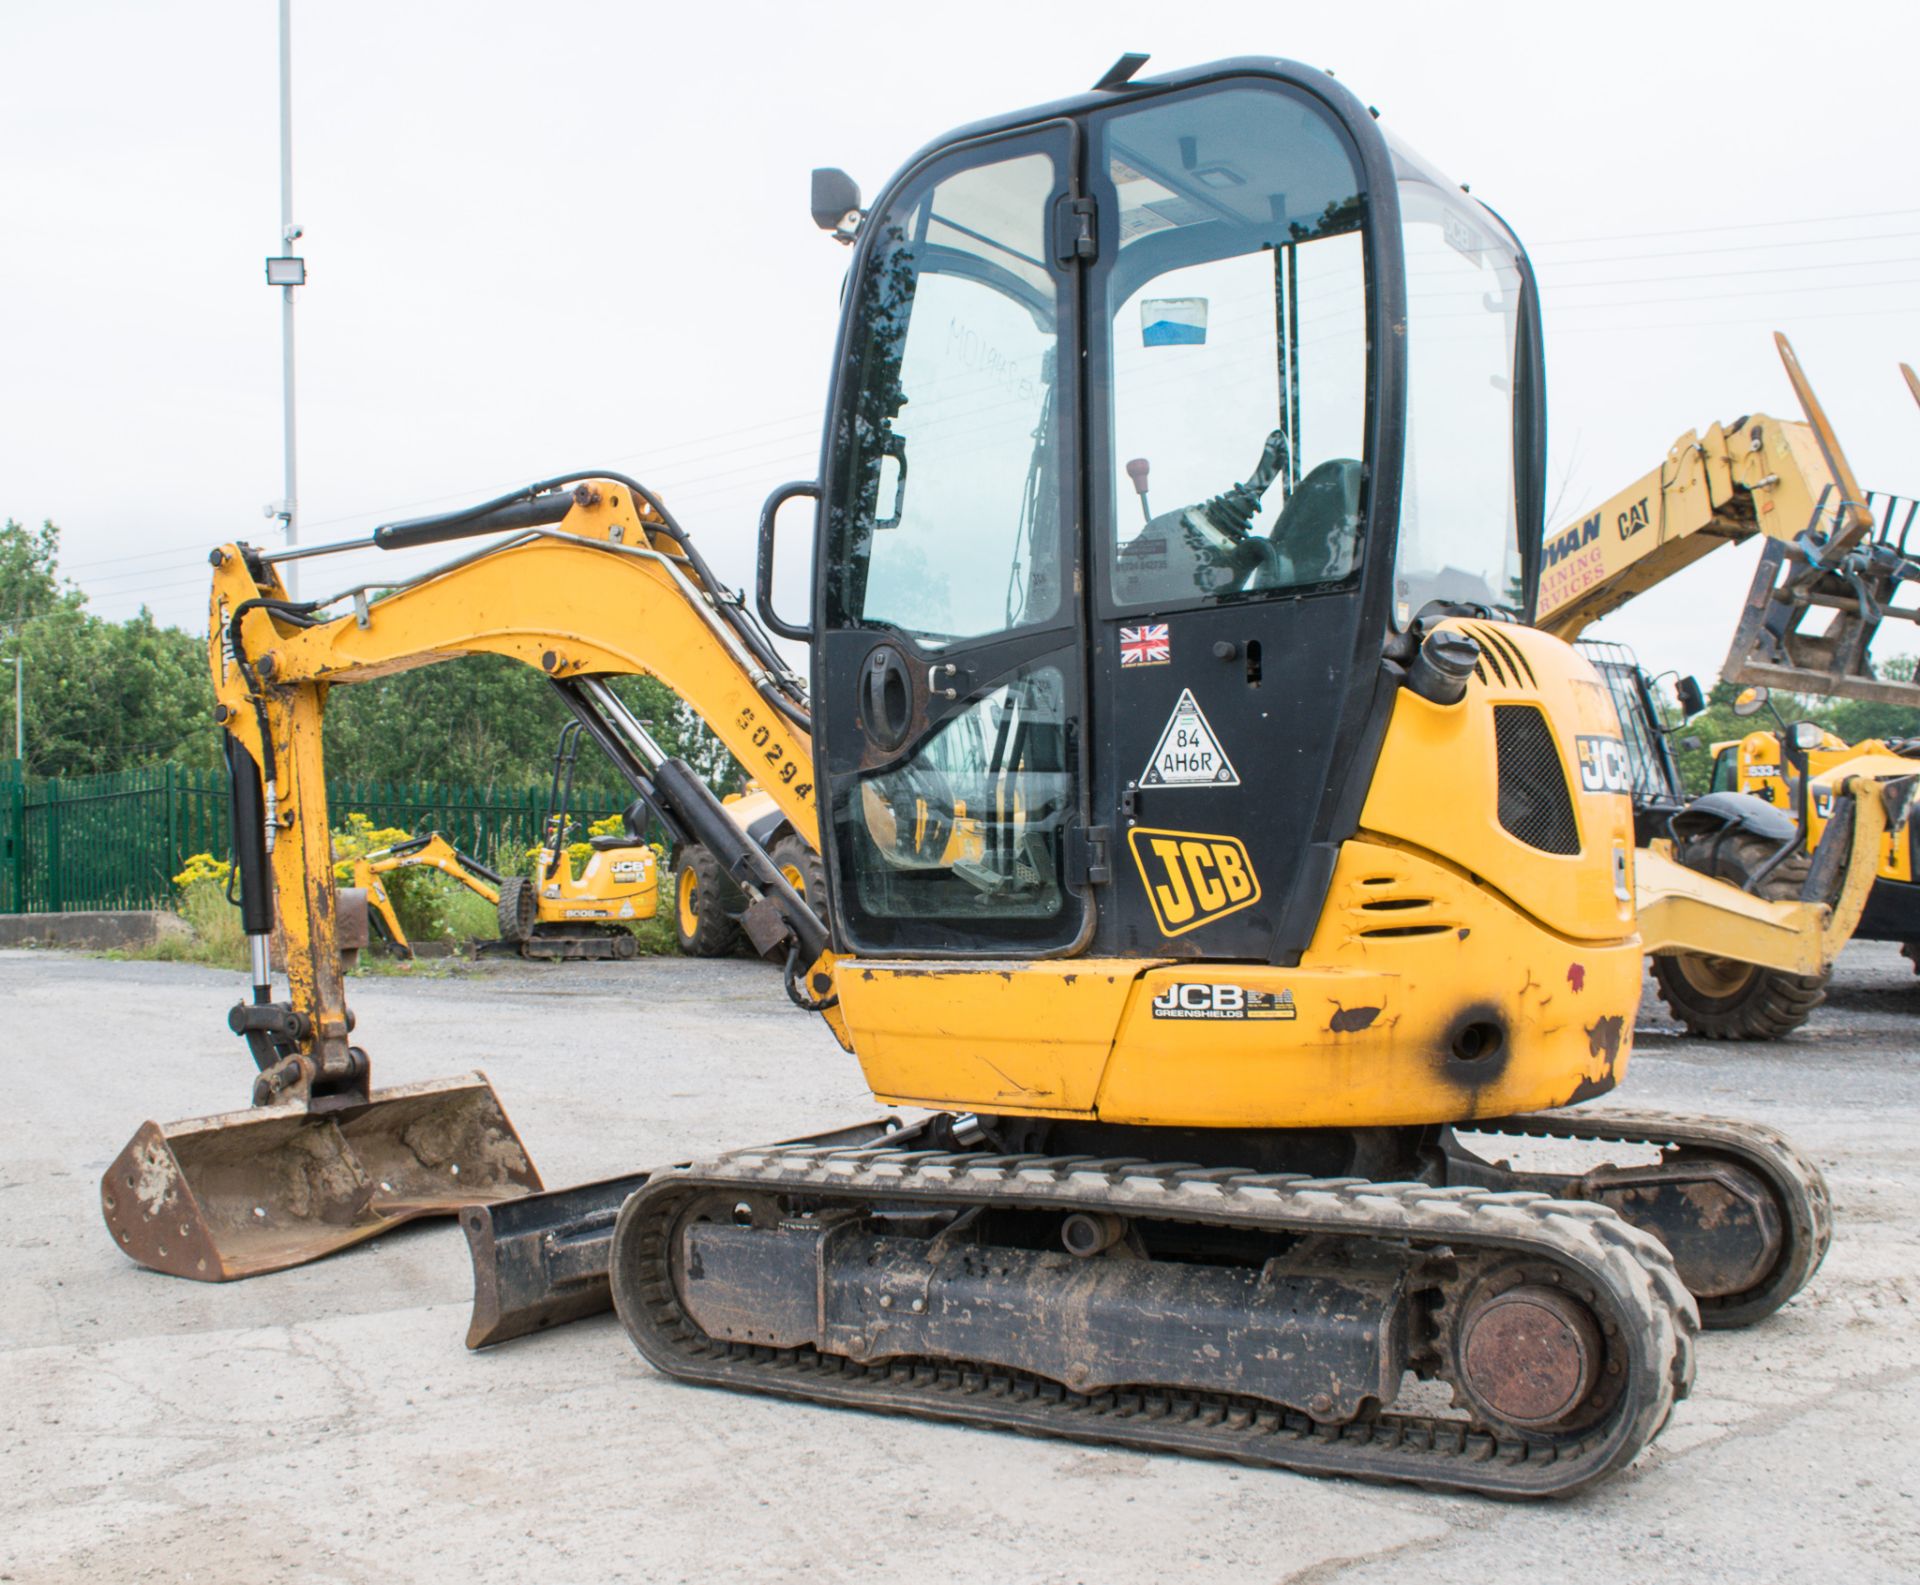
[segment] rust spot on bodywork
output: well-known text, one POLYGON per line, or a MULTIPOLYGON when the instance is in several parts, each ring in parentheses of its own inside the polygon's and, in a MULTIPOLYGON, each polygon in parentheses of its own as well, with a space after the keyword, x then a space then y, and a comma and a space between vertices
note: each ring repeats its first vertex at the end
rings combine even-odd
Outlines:
POLYGON ((1330 1031, 1336 1033, 1348 1033, 1361 1031, 1370 1027, 1379 1016, 1381 1009, 1375 1005, 1351 1008, 1336 1008, 1328 1026, 1330 1031))
POLYGON ((1462 941, 1466 940, 1470 936, 1471 932, 1470 927, 1459 927, 1457 931, 1457 938, 1462 941))
POLYGON ((1604 1055, 1610 1070, 1617 1064, 1623 1028, 1623 1017, 1617 1014, 1603 1017, 1587 1027, 1590 1055, 1597 1056, 1604 1055))

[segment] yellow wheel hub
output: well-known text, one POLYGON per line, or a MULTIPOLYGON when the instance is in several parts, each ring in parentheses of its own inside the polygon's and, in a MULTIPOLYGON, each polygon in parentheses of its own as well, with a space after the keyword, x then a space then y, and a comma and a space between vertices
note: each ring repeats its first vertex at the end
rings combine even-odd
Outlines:
POLYGON ((789 864, 781 866, 781 874, 799 895, 804 899, 808 893, 804 873, 799 866, 789 864))
POLYGON ((690 937, 697 932, 699 923, 699 890, 697 878, 691 866, 681 870, 677 886, 677 904, 680 929, 683 934, 690 937))
POLYGON ((1681 975, 1692 989, 1704 995, 1718 999, 1737 994, 1756 971, 1752 964, 1729 958, 1694 954, 1677 954, 1675 961, 1681 975))

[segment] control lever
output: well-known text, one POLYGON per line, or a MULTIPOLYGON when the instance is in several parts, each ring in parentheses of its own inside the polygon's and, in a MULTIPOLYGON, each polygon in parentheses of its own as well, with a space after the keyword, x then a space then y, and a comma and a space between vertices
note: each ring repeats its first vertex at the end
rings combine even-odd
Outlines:
POLYGON ((1132 482, 1140 501, 1143 513, 1143 519, 1150 522, 1152 516, 1148 503, 1148 484, 1150 465, 1147 458, 1135 458, 1125 463, 1125 470, 1132 482))

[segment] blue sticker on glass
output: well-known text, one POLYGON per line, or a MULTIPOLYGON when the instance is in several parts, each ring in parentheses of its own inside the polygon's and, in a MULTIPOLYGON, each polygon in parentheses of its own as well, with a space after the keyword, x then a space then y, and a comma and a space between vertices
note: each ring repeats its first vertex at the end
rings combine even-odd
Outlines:
POLYGON ((1143 346, 1150 347, 1176 345, 1203 345, 1206 340, 1208 300, 1204 298, 1144 299, 1141 306, 1143 346))

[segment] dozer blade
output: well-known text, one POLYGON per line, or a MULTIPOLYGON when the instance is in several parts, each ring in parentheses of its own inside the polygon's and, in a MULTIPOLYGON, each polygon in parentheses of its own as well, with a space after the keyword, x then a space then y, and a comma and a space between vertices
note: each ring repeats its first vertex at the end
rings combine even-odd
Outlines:
MULTIPOLYGON (((661 1168, 464 1208, 459 1219, 467 1238, 474 1271, 474 1300, 466 1346, 477 1350, 611 1310, 609 1256, 615 1222, 626 1200, 661 1168)), ((887 1116, 786 1142, 792 1146, 856 1147, 888 1138, 899 1149, 928 1132, 926 1121, 904 1129, 897 1117, 887 1116)))
POLYGON ((405 1221, 519 1197, 542 1190, 540 1178, 485 1075, 477 1073, 374 1091, 369 1102, 316 1113, 301 1104, 258 1107, 165 1125, 147 1121, 111 1165, 102 1181, 102 1208, 109 1230, 127 1256, 156 1271, 203 1281, 234 1280, 307 1263, 378 1235, 405 1221))

